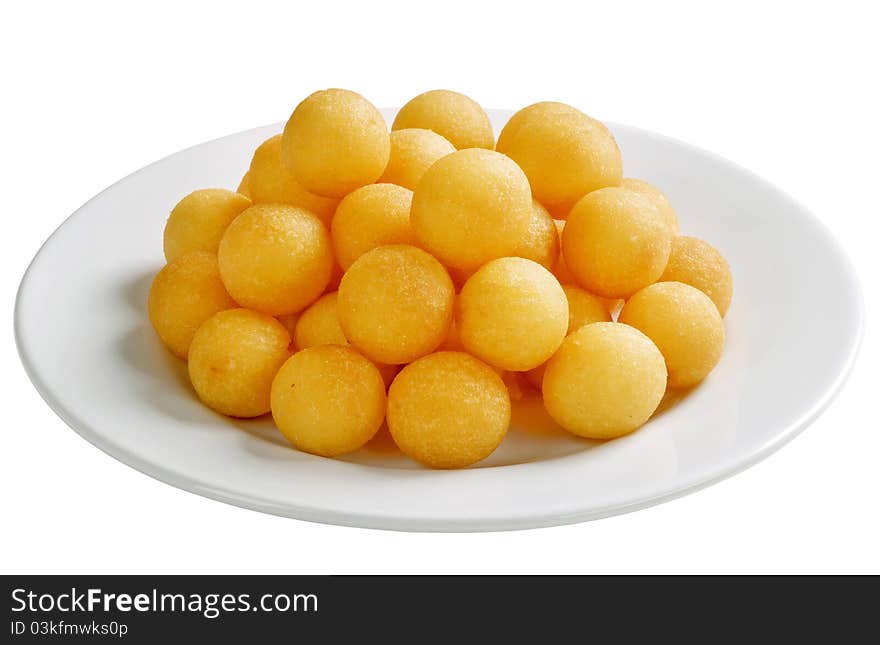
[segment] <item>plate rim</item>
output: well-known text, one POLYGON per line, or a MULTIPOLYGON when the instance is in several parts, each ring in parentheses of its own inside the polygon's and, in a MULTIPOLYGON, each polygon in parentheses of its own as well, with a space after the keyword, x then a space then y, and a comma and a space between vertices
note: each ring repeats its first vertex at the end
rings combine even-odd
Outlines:
MULTIPOLYGON (((29 380, 52 411, 77 434, 104 453, 139 472, 183 491, 242 508, 299 520, 340 526, 414 532, 480 532, 518 530, 579 523, 640 510, 693 493, 740 473, 770 456, 805 430, 831 403, 840 392, 850 377, 864 337, 866 310, 862 286, 854 266, 843 246, 825 222, 788 193, 762 176, 721 155, 677 138, 623 123, 607 121, 612 130, 619 127, 715 158, 737 172, 785 197, 819 230, 839 260, 842 272, 852 288, 855 319, 845 358, 834 379, 803 413, 758 449, 713 470, 713 474, 700 476, 629 503, 617 504, 570 513, 548 511, 538 516, 497 516, 490 519, 390 517, 368 512, 346 512, 288 503, 283 505, 217 485, 208 485, 197 479, 176 473, 153 461, 147 460, 106 438, 66 409, 42 380, 26 349, 22 329, 21 301, 34 268, 49 242, 94 201, 127 179, 178 154, 230 137, 282 125, 275 123, 243 130, 195 144, 169 154, 129 173, 106 187, 81 205, 60 223, 39 247, 23 274, 15 297, 13 331, 18 354, 29 380)), ((509 109, 487 109, 489 113, 513 114, 509 109)), ((382 109, 386 114, 398 108, 382 109)))

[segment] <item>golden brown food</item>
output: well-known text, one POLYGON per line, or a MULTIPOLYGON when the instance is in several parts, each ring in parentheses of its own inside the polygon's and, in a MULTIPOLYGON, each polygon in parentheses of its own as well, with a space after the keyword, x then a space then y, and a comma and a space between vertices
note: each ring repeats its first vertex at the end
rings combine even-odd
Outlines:
POLYGON ((673 236, 668 226, 652 203, 636 192, 621 188, 603 188, 587 195, 577 203, 570 213, 562 234, 562 246, 566 265, 578 284, 593 293, 608 298, 624 298, 659 279, 667 264, 673 236))
POLYGON ((477 148, 493 149, 495 141, 491 123, 486 113, 478 103, 463 94, 447 90, 431 90, 415 97, 402 107, 396 116, 392 126, 393 131, 415 128, 432 130, 442 136, 458 149, 477 148))
POLYGON ((461 468, 477 462, 491 454, 504 438, 509 424, 511 409, 508 391, 500 376, 488 366, 468 354, 457 352, 439 352, 424 357, 403 368, 390 387, 388 397, 387 424, 395 442, 406 455, 432 468, 461 468))
POLYGON ((390 157, 390 140, 387 126, 381 114, 370 102, 355 92, 339 89, 329 89, 313 93, 297 106, 285 126, 282 141, 282 160, 293 176, 307 191, 323 196, 340 198, 358 187, 375 182, 383 173, 390 157))
POLYGON ((232 309, 217 313, 200 326, 193 338, 189 353, 188 370, 193 387, 204 404, 221 414, 243 418, 259 416, 269 412, 271 384, 278 370, 289 355, 290 337, 283 325, 274 318, 246 309, 232 309))
POLYGON ((454 290, 449 274, 437 260, 421 249, 406 245, 379 246, 358 258, 343 276, 338 292, 337 307, 340 324, 345 336, 352 345, 373 361, 390 364, 408 363, 435 350, 448 334, 453 314, 454 290))
POLYGON ((218 254, 219 267, 223 282, 230 294, 240 305, 272 315, 284 315, 302 310, 321 295, 329 282, 334 261, 328 231, 314 215, 304 209, 278 204, 258 204, 244 211, 228 228, 221 241, 218 254))
POLYGON ((201 402, 221 413, 239 418, 271 413, 277 426, 294 447, 331 458, 359 449, 401 452, 431 468, 462 468, 484 460, 506 436, 514 404, 542 414, 522 416, 516 424, 544 426, 529 441, 573 434, 594 439, 612 439, 630 433, 682 394, 668 391, 697 385, 718 363, 725 343, 723 317, 732 300, 731 268, 713 245, 679 234, 678 216, 664 192, 642 179, 623 178, 620 148, 608 128, 572 106, 556 102, 535 103, 513 114, 495 143, 491 121, 480 105, 465 95, 445 90, 426 91, 400 108, 390 133, 382 115, 365 97, 347 90, 331 89, 313 93, 295 107, 282 132, 259 144, 237 190, 202 189, 184 197, 168 216, 163 243, 168 265, 156 275, 149 294, 149 316, 162 342, 187 361, 190 379, 201 402))
POLYGON ((299 351, 287 360, 277 373, 271 387, 271 411, 278 429, 294 446, 303 451, 327 457, 334 457, 360 448, 376 434, 385 417, 386 389, 380 373, 372 363, 351 348, 337 345, 320 345, 299 351))
POLYGON ((580 436, 597 439, 611 439, 632 432, 647 421, 659 405, 666 389, 666 370, 662 354, 648 337, 634 328, 620 323, 601 322, 585 325, 569 335, 547 365, 542 384, 543 399, 546 409, 553 419, 568 431, 580 436))
POLYGON ((542 102, 527 107, 514 114, 499 135, 496 150, 509 156, 521 167, 529 179, 534 197, 545 206, 555 218, 564 219, 577 201, 585 195, 600 188, 619 185, 622 178, 622 162, 620 152, 615 139, 603 124, 568 105, 554 102, 542 102))
POLYGON ((242 212, 251 205, 251 200, 240 193, 222 189, 203 189, 192 192, 181 200, 171 212, 165 226, 163 240, 165 257, 169 262, 189 251, 207 251, 216 255, 221 239, 228 225, 242 212))
POLYGON ((469 352, 493 366, 507 370, 524 371, 536 367, 548 359, 559 346, 565 335, 569 318, 569 310, 565 293, 554 276, 545 268, 533 261, 517 257, 508 257, 491 261, 479 269, 465 284, 456 302, 456 324, 461 342, 469 352))
POLYGON ((351 192, 340 202, 333 220, 331 228, 335 257, 342 268, 347 269, 362 254, 379 246, 394 244, 415 244, 415 237, 410 224, 410 209, 412 201, 412 192, 408 189, 391 183, 380 183, 365 186, 351 192))
POLYGON ((465 149, 443 157, 430 167, 414 191, 410 220, 419 244, 448 266, 472 272, 489 260, 516 254, 527 235, 534 214, 528 180, 516 164, 504 155, 488 150, 465 149))

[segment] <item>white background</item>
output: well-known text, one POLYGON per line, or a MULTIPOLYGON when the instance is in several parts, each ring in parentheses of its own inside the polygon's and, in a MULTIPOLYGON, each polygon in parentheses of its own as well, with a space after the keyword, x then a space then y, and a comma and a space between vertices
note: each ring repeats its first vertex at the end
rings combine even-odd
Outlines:
MULTIPOLYGON (((2 343, 2 400, 0 572, 4 573, 644 572, 880 572, 880 424, 877 419, 878 307, 880 190, 877 16, 868 15, 870 3, 711 3, 519 3, 445 2, 432 3, 225 3, 5 2, 0 17, 0 63, 3 71, 0 128, 2 343), (284 119, 305 94, 329 86, 354 88, 382 107, 399 105, 420 91, 440 87, 460 90, 489 107, 519 107, 545 98, 570 102, 594 116, 651 129, 708 148, 765 176, 817 213, 847 248, 860 274, 867 303, 868 327, 860 358, 847 387, 822 417, 794 442, 752 469, 694 495, 637 513, 580 525, 499 534, 409 534, 321 526, 237 509, 169 487, 125 467, 88 444, 55 417, 30 384, 17 358, 12 331, 12 311, 17 283, 40 244, 73 210, 109 184, 155 159, 208 139, 284 119)), ((815 316, 834 316, 817 300, 815 316)))

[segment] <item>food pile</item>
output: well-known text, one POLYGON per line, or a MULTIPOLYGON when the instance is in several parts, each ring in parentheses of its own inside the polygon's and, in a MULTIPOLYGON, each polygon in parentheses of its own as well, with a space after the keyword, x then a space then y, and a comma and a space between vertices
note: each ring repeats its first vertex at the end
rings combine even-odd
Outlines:
POLYGON ((495 139, 489 117, 477 103, 462 94, 438 89, 415 97, 398 112, 390 132, 380 112, 360 94, 335 88, 314 93, 296 106, 283 131, 259 145, 238 190, 206 189, 187 194, 171 211, 164 230, 165 266, 154 279, 148 301, 151 323, 168 349, 187 363, 191 383, 200 400, 214 411, 233 417, 256 417, 270 412, 280 432, 298 449, 329 458, 359 449, 386 425, 400 451, 431 468, 460 468, 482 461, 502 443, 510 423, 512 398, 541 395, 548 414, 563 428, 584 438, 611 439, 635 431, 652 416, 668 388, 690 388, 704 379, 720 360, 725 334, 722 319, 732 298, 731 270, 721 254, 705 241, 680 235, 675 210, 658 187, 624 175, 620 149, 605 125, 565 103, 541 102, 518 111, 495 139))

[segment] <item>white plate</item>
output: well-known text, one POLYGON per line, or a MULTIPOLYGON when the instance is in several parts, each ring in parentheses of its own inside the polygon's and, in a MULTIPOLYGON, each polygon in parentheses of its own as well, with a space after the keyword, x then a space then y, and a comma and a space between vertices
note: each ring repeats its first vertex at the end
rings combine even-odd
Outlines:
MULTIPOLYGON (((720 248, 732 264, 736 291, 726 320, 727 346, 719 366, 700 387, 661 413, 633 435, 606 443, 584 441, 551 430, 543 435, 514 426, 500 449, 479 466, 457 471, 430 471, 394 454, 363 450, 340 461, 322 458, 292 450, 266 420, 240 422, 218 417, 197 402, 186 380, 184 365, 164 351, 148 322, 144 304, 152 277, 163 264, 162 233, 167 213, 180 197, 199 187, 236 186, 257 144, 282 128, 276 125, 224 137, 174 154, 119 181, 75 212, 44 244, 23 278, 16 306, 15 331, 22 360, 35 386, 56 413, 88 441, 130 466, 177 487, 232 504, 304 520, 387 529, 471 531, 525 528, 583 521, 642 508, 698 489, 754 464, 790 440, 821 412, 840 388, 856 354, 863 326, 863 308, 857 281, 843 251, 815 217, 766 181, 712 154, 668 138, 626 126, 611 126, 622 148, 627 176, 643 177, 663 188, 678 211, 683 232, 707 239, 720 248)), ((511 112, 491 112, 497 133, 511 112)))

